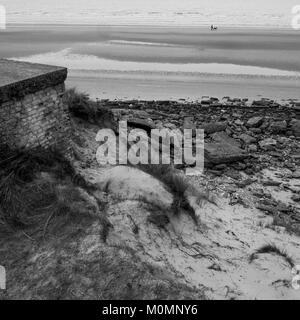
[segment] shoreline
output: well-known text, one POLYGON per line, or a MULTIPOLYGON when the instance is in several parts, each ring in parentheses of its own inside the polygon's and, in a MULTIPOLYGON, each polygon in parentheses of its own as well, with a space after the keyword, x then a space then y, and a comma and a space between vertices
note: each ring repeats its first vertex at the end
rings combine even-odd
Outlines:
MULTIPOLYGON (((57 22, 49 23, 35 23, 29 22, 17 23, 11 22, 7 23, 7 27, 20 27, 24 26, 28 27, 39 26, 51 27, 55 26, 60 27, 76 26, 76 27, 80 26, 85 27, 110 27, 114 28, 123 27, 134 27, 149 28, 153 29, 157 28, 172 29, 182 28, 189 29, 204 28, 209 30, 210 26, 206 24, 194 24, 190 25, 186 24, 179 25, 163 24, 141 24, 137 23, 127 24, 126 23, 122 24, 104 24, 78 23, 55 23, 57 22)), ((263 25, 223 25, 219 24, 220 29, 217 31, 224 30, 232 30, 230 29, 239 30, 239 29, 252 30, 283 31, 292 31, 299 32, 299 30, 294 30, 291 25, 281 26, 271 25, 273 26, 263 25)))
POLYGON ((189 99, 196 100, 205 95, 223 97, 221 96, 243 97, 256 99, 262 96, 278 100, 290 98, 300 98, 300 78, 293 75, 300 72, 300 61, 298 55, 300 48, 297 33, 289 30, 247 29, 229 28, 212 32, 206 28, 189 27, 135 26, 110 26, 56 25, 33 25, 9 27, 5 32, 1 33, 0 44, 0 58, 21 58, 30 62, 54 65, 61 65, 69 69, 68 87, 75 86, 81 91, 87 91, 93 98, 142 99, 189 99), (278 78, 279 74, 292 74, 293 78, 278 78), (272 74, 272 77, 262 77, 261 74, 272 74))
POLYGON ((82 73, 70 70, 66 84, 68 88, 75 87, 80 91, 88 93, 92 99, 106 99, 129 100, 133 99, 148 100, 169 100, 176 101, 183 99, 190 101, 196 101, 202 98, 202 96, 213 96, 221 99, 225 96, 246 98, 254 100, 264 97, 280 101, 288 99, 296 99, 300 100, 299 79, 297 82, 285 79, 280 80, 264 77, 260 78, 254 77, 250 78, 232 77, 216 75, 202 75, 194 78, 177 75, 174 76, 150 74, 145 75, 141 73, 123 73, 115 72, 109 73, 97 72, 86 72, 82 73))

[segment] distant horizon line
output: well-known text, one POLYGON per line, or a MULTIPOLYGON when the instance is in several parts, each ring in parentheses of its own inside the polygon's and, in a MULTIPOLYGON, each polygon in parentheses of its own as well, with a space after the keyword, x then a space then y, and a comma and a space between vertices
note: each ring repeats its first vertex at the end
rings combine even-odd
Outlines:
MULTIPOLYGON (((52 22, 54 23, 26 22, 18 23, 12 22, 8 22, 6 27, 13 26, 78 26, 101 27, 137 27, 162 28, 210 28, 211 24, 163 24, 165 23, 159 24, 139 24, 141 23, 107 24, 82 23, 71 22, 73 23, 52 22)), ((226 29, 235 29, 239 28, 248 29, 270 29, 281 30, 279 29, 285 30, 296 31, 289 25, 262 25, 240 24, 213 24, 221 28, 226 29)), ((218 31, 214 31, 216 32, 220 31, 220 29, 218 31)))

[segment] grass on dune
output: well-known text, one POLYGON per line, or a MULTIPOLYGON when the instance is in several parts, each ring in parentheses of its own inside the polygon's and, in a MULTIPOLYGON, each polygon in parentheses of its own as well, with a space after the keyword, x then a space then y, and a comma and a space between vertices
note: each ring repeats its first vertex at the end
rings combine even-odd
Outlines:
POLYGON ((58 151, 52 150, 46 150, 39 148, 28 151, 15 151, 11 150, 5 146, 2 146, 0 155, 0 230, 9 232, 20 230, 25 231, 29 230, 38 236, 42 235, 45 236, 47 232, 55 233, 67 223, 71 222, 74 223, 78 219, 89 215, 88 202, 80 187, 84 187, 85 183, 83 179, 77 176, 70 162, 61 155, 58 151))
POLYGON ((94 124, 98 124, 99 120, 105 124, 109 123, 109 126, 112 126, 112 129, 114 129, 114 118, 112 113, 109 109, 102 105, 98 101, 94 101, 90 99, 88 94, 79 92, 75 88, 67 89, 63 99, 65 104, 67 105, 70 112, 73 116, 94 124))
POLYGON ((141 170, 151 175, 162 182, 169 190, 173 194, 174 198, 172 207, 174 214, 178 215, 182 210, 186 212, 193 220, 198 225, 198 221, 195 210, 190 204, 187 195, 188 190, 192 190, 194 194, 197 194, 198 202, 205 201, 211 201, 209 194, 205 194, 200 192, 196 192, 193 187, 189 183, 187 178, 181 174, 177 173, 173 167, 169 165, 157 164, 149 164, 145 165, 139 164, 141 165, 136 166, 141 170))
POLYGON ((258 254, 275 254, 280 256, 284 258, 284 259, 290 266, 292 268, 294 267, 294 263, 293 259, 285 250, 281 249, 274 244, 266 244, 259 248, 260 249, 255 250, 255 252, 250 255, 249 260, 250 263, 254 261, 254 260, 258 258, 258 254))

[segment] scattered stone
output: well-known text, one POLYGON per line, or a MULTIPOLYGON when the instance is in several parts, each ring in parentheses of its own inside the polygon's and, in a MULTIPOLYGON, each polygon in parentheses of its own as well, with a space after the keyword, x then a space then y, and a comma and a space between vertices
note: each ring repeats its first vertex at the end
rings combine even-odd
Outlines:
POLYGON ((147 112, 143 110, 134 110, 134 113, 135 117, 143 119, 146 119, 151 118, 150 114, 147 112))
POLYGON ((261 182, 263 183, 262 184, 265 186, 280 186, 282 182, 271 180, 265 180, 261 182))
POLYGON ((204 97, 203 99, 202 97, 201 104, 202 105, 210 105, 211 103, 211 101, 209 97, 204 97))
POLYGON ((208 164, 212 164, 216 165, 217 164, 230 163, 242 160, 248 157, 248 154, 246 153, 241 149, 240 148, 233 145, 221 143, 206 143, 205 146, 205 163, 208 164))
POLYGON ((250 118, 247 123, 247 126, 250 127, 258 127, 263 123, 264 119, 263 117, 252 117, 254 118, 250 118))
POLYGON ((293 133, 296 137, 300 137, 300 120, 294 119, 290 122, 291 128, 291 129, 293 133))
POLYGON ((239 136, 239 140, 240 139, 246 144, 252 144, 256 142, 256 139, 253 137, 247 134, 242 134, 239 136))
POLYGON ((234 123, 239 126, 241 126, 245 123, 239 119, 237 119, 237 121, 236 119, 234 123))
POLYGON ((128 119, 127 122, 128 126, 145 130, 148 134, 150 134, 152 129, 154 129, 156 128, 153 122, 151 122, 147 120, 136 118, 132 118, 134 119, 128 119))
POLYGON ((262 133, 262 129, 260 128, 251 128, 248 130, 254 134, 261 134, 262 133))
POLYGON ((265 139, 259 142, 259 145, 261 149, 266 150, 271 150, 277 145, 277 141, 271 138, 266 138, 268 139, 265 139))
POLYGON ((162 126, 162 127, 169 128, 167 129, 173 130, 177 129, 177 126, 175 124, 171 123, 167 123, 162 126))
POLYGON ((295 202, 300 202, 300 195, 294 195, 291 197, 291 201, 292 200, 295 202))
POLYGON ((213 168, 216 170, 223 170, 227 168, 227 165, 225 164, 221 164, 217 165, 213 168))
POLYGON ((273 215, 277 215, 275 214, 279 211, 276 208, 276 207, 270 205, 266 205, 260 204, 255 207, 260 210, 268 213, 273 215))
POLYGON ((246 179, 240 182, 236 182, 236 185, 241 188, 243 188, 249 185, 250 185, 256 181, 257 180, 253 179, 247 178, 249 179, 246 179))
POLYGON ((270 131, 276 134, 285 132, 287 129, 287 123, 284 119, 283 121, 279 121, 273 122, 271 123, 269 129, 270 127, 270 131))
POLYGON ((250 152, 257 152, 257 148, 258 150, 257 145, 253 144, 252 144, 250 145, 249 145, 247 149, 249 153, 250 152))
POLYGON ((216 132, 225 131, 227 126, 227 122, 213 122, 205 124, 204 124, 199 128, 204 129, 205 134, 211 134, 216 132))
POLYGON ((291 178, 296 179, 300 179, 300 171, 296 171, 292 173, 291 178))
POLYGON ((186 117, 184 118, 183 129, 196 129, 196 126, 194 122, 194 117, 189 116, 191 117, 186 117))
POLYGON ((215 142, 227 144, 232 145, 239 147, 240 147, 240 143, 239 141, 234 139, 230 137, 223 131, 221 132, 217 132, 211 135, 212 140, 215 142))

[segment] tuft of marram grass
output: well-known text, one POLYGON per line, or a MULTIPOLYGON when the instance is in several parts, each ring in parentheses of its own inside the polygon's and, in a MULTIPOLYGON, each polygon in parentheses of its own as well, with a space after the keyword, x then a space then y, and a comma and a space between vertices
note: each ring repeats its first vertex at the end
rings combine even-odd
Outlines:
POLYGON ((249 262, 251 263, 256 259, 258 258, 258 254, 271 254, 273 253, 278 255, 284 258, 286 262, 290 265, 291 268, 293 268, 295 264, 293 259, 286 251, 286 250, 281 249, 274 244, 270 243, 272 244, 268 244, 264 245, 251 254, 249 258, 249 262))
POLYGON ((100 122, 106 127, 116 130, 113 113, 112 114, 111 110, 102 105, 100 105, 97 101, 91 100, 88 94, 79 92, 74 88, 66 90, 63 98, 64 102, 68 107, 71 114, 76 117, 88 122, 92 124, 98 124, 100 122))
MULTIPOLYGON (((180 174, 176 173, 175 169, 171 165, 157 164, 149 164, 145 165, 141 164, 136 167, 151 175, 163 183, 169 190, 173 194, 174 198, 173 202, 172 207, 174 214, 178 215, 182 209, 191 217, 196 224, 198 224, 197 216, 194 209, 190 204, 187 197, 187 191, 192 189, 194 193, 195 192, 194 188, 191 186, 186 177, 180 174)), ((199 198, 199 202, 203 201, 207 201, 211 202, 211 197, 207 194, 197 192, 199 198)))
POLYGON ((61 155, 58 151, 46 150, 39 148, 30 151, 18 150, 11 150, 3 145, 1 149, 6 151, 0 155, 0 228, 4 231, 30 230, 30 232, 35 234, 38 239, 41 235, 45 236, 49 232, 53 234, 59 231, 64 226, 84 217, 88 218, 91 212, 88 208, 88 202, 80 190, 79 186, 85 187, 84 180, 76 175, 71 163, 61 155))

